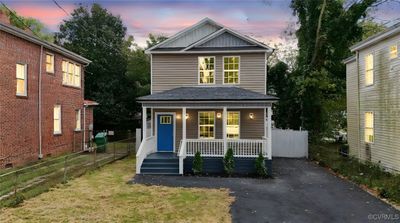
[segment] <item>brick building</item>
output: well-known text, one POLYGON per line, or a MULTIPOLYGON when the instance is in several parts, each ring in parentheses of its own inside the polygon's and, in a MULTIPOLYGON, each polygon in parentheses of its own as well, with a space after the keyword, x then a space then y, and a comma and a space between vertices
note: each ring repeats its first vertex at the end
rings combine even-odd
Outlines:
POLYGON ((16 166, 50 156, 73 151, 84 150, 90 138, 90 134, 93 127, 93 119, 92 108, 97 103, 84 100, 84 67, 90 64, 89 60, 63 48, 39 39, 27 31, 22 30, 10 25, 7 16, 0 12, 0 151, 0 168, 16 166))

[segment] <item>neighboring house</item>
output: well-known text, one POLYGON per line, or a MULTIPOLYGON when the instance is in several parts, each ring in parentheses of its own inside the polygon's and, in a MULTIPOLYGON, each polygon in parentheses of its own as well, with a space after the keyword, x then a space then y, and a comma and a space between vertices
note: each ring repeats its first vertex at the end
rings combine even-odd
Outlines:
POLYGON ((389 170, 393 170, 400 171, 400 56, 399 52, 400 42, 400 22, 384 31, 352 46, 351 50, 356 55, 345 60, 346 65, 347 91, 347 108, 348 140, 350 148, 350 154, 362 160, 371 161, 380 165, 389 170))
POLYGON ((237 173, 249 173, 254 171, 254 159, 261 153, 265 156, 269 172, 271 169, 271 126, 272 104, 278 98, 266 94, 266 62, 273 49, 253 39, 206 18, 194 25, 174 35, 163 42, 145 51, 151 56, 151 94, 137 99, 143 105, 143 140, 137 154, 137 173, 150 174, 181 174, 191 171, 192 162, 194 154, 199 151, 204 159, 204 172, 213 173, 223 172, 222 158, 225 154, 228 148, 232 148, 235 156, 237 173), (146 131, 148 115, 150 119, 150 131, 146 131))
POLYGON ((0 140, 0 168, 11 167, 33 161, 44 157, 72 151, 84 150, 84 141, 87 142, 93 125, 92 107, 97 103, 90 101, 84 101, 84 68, 90 61, 72 52, 58 46, 39 39, 29 32, 17 28, 9 24, 8 17, 0 12, 0 140))

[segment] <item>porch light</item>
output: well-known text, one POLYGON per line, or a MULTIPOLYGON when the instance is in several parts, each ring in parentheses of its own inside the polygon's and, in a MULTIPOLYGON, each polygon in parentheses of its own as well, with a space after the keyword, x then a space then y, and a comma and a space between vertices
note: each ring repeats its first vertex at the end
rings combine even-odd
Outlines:
POLYGON ((181 119, 181 115, 179 114, 177 114, 176 117, 177 119, 181 119))
POLYGON ((254 118, 254 113, 249 113, 249 118, 253 120, 254 118))
POLYGON ((217 114, 217 118, 221 118, 221 113, 219 111, 217 114))
POLYGON ((189 114, 187 113, 185 118, 188 119, 189 119, 189 114))

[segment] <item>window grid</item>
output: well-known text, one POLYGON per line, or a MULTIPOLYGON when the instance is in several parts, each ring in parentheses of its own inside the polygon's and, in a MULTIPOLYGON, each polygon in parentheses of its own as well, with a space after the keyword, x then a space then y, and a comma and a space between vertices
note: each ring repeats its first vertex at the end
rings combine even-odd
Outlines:
POLYGON ((199 83, 202 84, 214 84, 215 80, 215 57, 200 57, 198 58, 199 70, 199 83))
POLYGON ((54 55, 50 54, 46 54, 46 72, 50 73, 54 73, 54 55))
POLYGON ((215 112, 199 112, 199 138, 207 138, 211 139, 215 138, 215 112))
POLYGON ((235 139, 239 139, 240 131, 240 113, 237 111, 231 111, 227 113, 227 138, 235 139))
POLYGON ((392 45, 392 47, 391 45, 389 49, 390 51, 390 59, 393 59, 397 58, 398 54, 398 49, 397 45, 392 45))
POLYGON ((372 112, 365 112, 365 121, 364 119, 365 125, 365 142, 369 143, 373 143, 374 141, 374 113, 372 112))
POLYGON ((62 63, 63 77, 63 84, 65 85, 77 87, 80 87, 81 83, 81 66, 77 64, 70 62, 64 60, 62 63))
POLYGON ((25 64, 16 64, 16 95, 19 96, 27 96, 27 65, 25 64))
POLYGON ((373 54, 369 54, 366 56, 365 63, 365 85, 368 86, 373 84, 374 82, 374 59, 373 54))
POLYGON ((161 116, 160 119, 160 124, 171 124, 172 123, 172 119, 171 116, 161 116))
POLYGON ((232 56, 230 57, 223 57, 224 63, 224 84, 238 84, 239 82, 239 70, 240 58, 237 56, 232 56))

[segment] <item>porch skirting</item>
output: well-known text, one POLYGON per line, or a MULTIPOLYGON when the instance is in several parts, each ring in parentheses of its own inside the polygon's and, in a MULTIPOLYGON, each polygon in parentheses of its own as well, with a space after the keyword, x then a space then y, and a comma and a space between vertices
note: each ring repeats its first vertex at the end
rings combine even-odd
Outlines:
MULTIPOLYGON (((208 174, 224 174, 223 158, 221 157, 203 157, 203 173, 208 174)), ((255 159, 257 158, 252 158, 234 157, 235 162, 235 166, 234 173, 237 174, 241 174, 246 175, 251 174, 255 174, 256 170, 255 169, 255 159)), ((193 173, 192 169, 194 157, 186 157, 184 160, 184 173, 193 173)), ((268 174, 270 177, 272 174, 272 160, 266 159, 265 164, 267 168, 268 174)))

